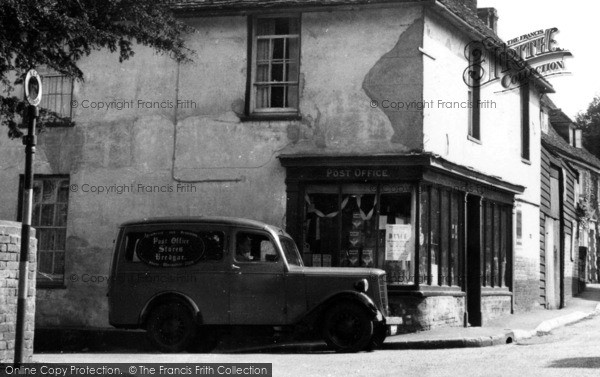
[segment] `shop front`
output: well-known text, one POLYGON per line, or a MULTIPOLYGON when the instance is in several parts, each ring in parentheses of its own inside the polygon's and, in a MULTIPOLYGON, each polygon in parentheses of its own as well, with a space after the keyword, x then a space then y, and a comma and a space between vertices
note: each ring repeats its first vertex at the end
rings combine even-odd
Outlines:
POLYGON ((484 321, 499 315, 512 313, 512 233, 514 197, 522 188, 448 162, 431 154, 413 155, 403 156, 334 157, 312 156, 279 156, 286 171, 287 203, 287 229, 300 246, 306 266, 329 267, 374 267, 386 270, 390 305, 393 315, 403 318, 405 332, 442 326, 481 325, 484 321))

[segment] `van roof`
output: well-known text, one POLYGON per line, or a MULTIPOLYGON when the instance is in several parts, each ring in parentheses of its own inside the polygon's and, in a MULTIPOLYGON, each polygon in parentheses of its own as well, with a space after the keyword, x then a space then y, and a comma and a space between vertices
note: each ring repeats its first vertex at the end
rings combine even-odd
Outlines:
POLYGON ((151 217, 127 221, 121 224, 120 227, 124 227, 136 225, 163 224, 183 223, 190 224, 214 224, 238 226, 248 227, 260 229, 270 228, 278 233, 285 234, 285 232, 280 228, 260 221, 248 219, 232 217, 194 216, 177 216, 175 217, 151 217))

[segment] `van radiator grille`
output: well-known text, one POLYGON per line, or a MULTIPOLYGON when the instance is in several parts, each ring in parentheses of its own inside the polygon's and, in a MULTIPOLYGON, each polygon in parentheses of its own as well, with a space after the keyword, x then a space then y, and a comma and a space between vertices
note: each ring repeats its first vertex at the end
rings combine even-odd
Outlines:
POLYGON ((379 291, 383 313, 387 316, 389 314, 388 311, 388 300, 387 287, 387 283, 386 274, 384 274, 379 277, 379 291))

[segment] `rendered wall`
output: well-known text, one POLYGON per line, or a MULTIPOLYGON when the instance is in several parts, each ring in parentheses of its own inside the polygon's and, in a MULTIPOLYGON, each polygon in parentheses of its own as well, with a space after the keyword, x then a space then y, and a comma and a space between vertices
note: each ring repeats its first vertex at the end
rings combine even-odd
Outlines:
MULTIPOLYGON (((370 102, 422 95, 421 55, 417 48, 422 34, 422 11, 420 7, 406 7, 352 11, 304 13, 302 20, 300 121, 242 121, 247 80, 247 17, 202 18, 190 21, 197 31, 188 37, 189 47, 197 51, 193 63, 180 65, 143 47, 138 47, 134 58, 119 65, 117 56, 104 51, 95 53, 80 63, 86 82, 74 84, 73 128, 48 129, 39 136, 35 167, 35 174, 69 174, 71 187, 68 217, 64 288, 38 290, 36 321, 39 326, 108 326, 106 293, 110 259, 118 225, 124 221, 148 216, 217 215, 253 218, 281 226, 285 224, 285 172, 276 157, 280 153, 341 154, 371 154, 385 151, 404 152, 421 148, 422 117, 393 113, 370 102), (92 192, 101 188, 112 192, 92 192)), ((24 156, 21 140, 8 140, 5 132, 0 132, 0 196, 4 203, 0 208, 0 218, 17 219, 19 176, 23 172, 24 156)))

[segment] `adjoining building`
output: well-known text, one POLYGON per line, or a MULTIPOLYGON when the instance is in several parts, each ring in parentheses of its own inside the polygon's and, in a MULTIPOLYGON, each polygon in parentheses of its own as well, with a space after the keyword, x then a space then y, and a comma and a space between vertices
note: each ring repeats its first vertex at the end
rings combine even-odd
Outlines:
MULTIPOLYGON (((76 83, 44 71, 48 107, 71 116, 76 126, 50 128, 40 135, 36 163, 34 224, 39 236, 37 326, 108 327, 106 291, 108 271, 117 225, 129 219, 149 216, 218 215, 253 218, 285 227, 300 247, 307 266, 372 266, 387 270, 390 305, 394 315, 404 318, 404 332, 446 326, 480 325, 497 316, 540 306, 540 222, 541 95, 554 90, 539 74, 519 82, 519 72, 506 71, 515 87, 507 91, 500 79, 484 83, 472 73, 477 63, 475 47, 495 57, 503 42, 495 35, 496 15, 494 10, 477 11, 476 1, 359 1, 355 0, 191 1, 173 2, 178 16, 197 29, 186 41, 197 53, 192 64, 179 64, 139 46, 134 58, 120 65, 116 56, 99 51, 81 62, 85 83, 76 83)), ((23 165, 21 144, 0 135, 0 160, 12 162, 0 169, 0 219, 18 218, 19 178, 23 165)))
POLYGON ((598 282, 597 224, 598 220, 598 180, 600 172, 600 160, 582 147, 582 134, 573 121, 548 98, 544 96, 543 101, 548 116, 544 120, 542 127, 542 195, 540 216, 541 234, 540 272, 541 276, 541 304, 549 308, 560 308, 568 306, 568 300, 582 291, 585 287, 586 282, 598 282))

